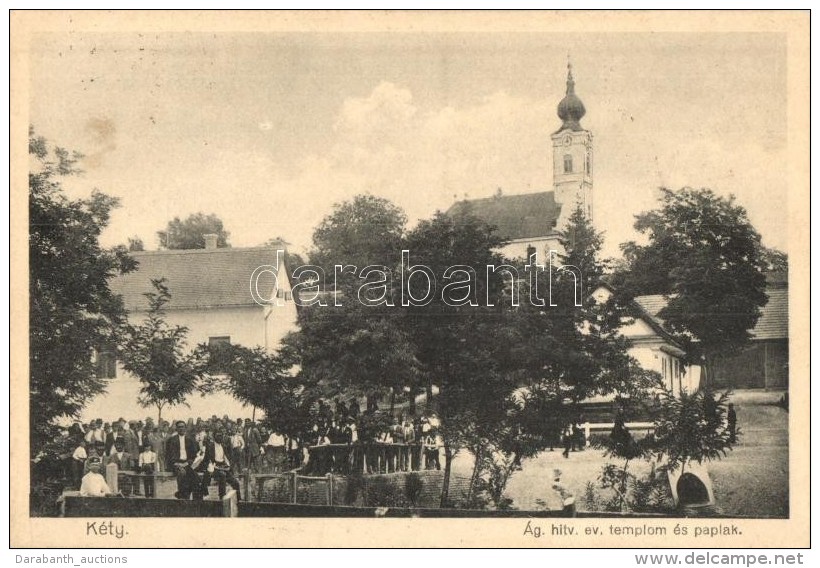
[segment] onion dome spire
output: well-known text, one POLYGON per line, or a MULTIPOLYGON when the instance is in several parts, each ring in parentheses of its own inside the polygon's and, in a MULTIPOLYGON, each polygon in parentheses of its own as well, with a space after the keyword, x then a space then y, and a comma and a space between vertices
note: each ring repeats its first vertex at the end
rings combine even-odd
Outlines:
POLYGON ((573 77, 571 64, 568 60, 568 67, 566 95, 559 103, 557 109, 558 117, 564 122, 558 132, 567 129, 578 131, 583 130, 580 124, 580 119, 585 115, 586 110, 582 102, 575 94, 575 82, 573 77))

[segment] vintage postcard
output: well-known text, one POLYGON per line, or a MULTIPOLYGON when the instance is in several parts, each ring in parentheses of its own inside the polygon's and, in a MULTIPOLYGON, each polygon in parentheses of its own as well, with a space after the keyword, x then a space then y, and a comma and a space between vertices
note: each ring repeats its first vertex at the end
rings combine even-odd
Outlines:
POLYGON ((11 544, 15 547, 456 547, 783 548, 809 545, 809 12, 625 12, 63 11, 11 12, 11 471, 11 544))

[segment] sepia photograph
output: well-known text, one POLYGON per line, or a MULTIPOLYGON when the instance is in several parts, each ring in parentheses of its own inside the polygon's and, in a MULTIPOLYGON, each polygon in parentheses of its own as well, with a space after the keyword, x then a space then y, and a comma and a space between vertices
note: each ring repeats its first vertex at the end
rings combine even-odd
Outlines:
POLYGON ((23 484, 13 494, 12 546, 316 546, 779 547, 808 545, 809 405, 808 12, 307 12, 51 11, 11 12, 12 300, 11 461, 23 484), (274 542, 249 526, 279 531, 274 542), (176 527, 157 542, 156 527, 176 527))

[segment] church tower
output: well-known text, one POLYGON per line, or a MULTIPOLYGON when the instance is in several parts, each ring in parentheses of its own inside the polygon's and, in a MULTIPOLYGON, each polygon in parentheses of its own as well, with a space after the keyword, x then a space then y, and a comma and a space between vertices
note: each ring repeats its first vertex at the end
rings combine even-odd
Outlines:
POLYGON ((562 206, 556 229, 563 230, 575 209, 580 205, 589 219, 593 220, 592 179, 593 155, 592 134, 579 124, 586 112, 584 105, 575 93, 575 84, 572 72, 572 66, 568 63, 566 95, 558 104, 557 113, 562 122, 561 126, 551 137, 553 145, 553 166, 554 178, 553 182, 555 201, 562 206))

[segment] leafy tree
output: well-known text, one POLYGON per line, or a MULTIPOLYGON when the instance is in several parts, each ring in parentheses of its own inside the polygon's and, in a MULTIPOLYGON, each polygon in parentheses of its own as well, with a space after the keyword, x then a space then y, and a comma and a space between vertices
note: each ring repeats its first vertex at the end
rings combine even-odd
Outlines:
POLYGON ((284 250, 285 256, 285 262, 290 272, 297 267, 307 264, 301 255, 297 253, 293 253, 288 250, 288 246, 292 245, 288 241, 281 237, 275 237, 268 240, 261 246, 284 250))
POLYGON ((165 307, 172 297, 164 279, 151 279, 155 291, 144 293, 149 302, 148 315, 141 325, 127 325, 120 347, 120 357, 124 369, 134 375, 142 382, 138 402, 143 407, 155 406, 158 411, 158 423, 162 418, 163 407, 185 404, 186 397, 199 387, 206 370, 198 352, 186 352, 186 340, 188 329, 183 326, 172 326, 165 321, 165 307))
POLYGON ((32 165, 29 174, 29 280, 30 440, 33 457, 57 432, 54 421, 62 417, 78 418, 86 402, 105 390, 105 380, 95 375, 93 351, 114 341, 118 330, 124 323, 125 314, 121 299, 109 290, 109 279, 134 269, 135 265, 122 246, 109 251, 99 245, 99 235, 109 222, 111 211, 119 204, 117 199, 96 191, 87 199, 70 200, 63 192, 61 179, 81 173, 75 166, 80 155, 49 144, 30 129, 29 150, 32 165))
POLYGON ((566 252, 559 259, 561 266, 552 266, 553 274, 544 273, 537 282, 527 282, 530 297, 543 298, 543 307, 524 301, 516 313, 519 340, 515 344, 515 357, 521 364, 522 383, 527 389, 521 416, 524 439, 529 445, 521 450, 530 455, 554 443, 561 430, 579 418, 579 403, 592 396, 613 394, 628 397, 640 391, 649 376, 627 353, 629 342, 618 332, 627 313, 616 299, 600 303, 591 294, 598 286, 606 264, 599 259, 601 239, 579 208, 574 212, 562 237, 566 252))
POLYGON ((706 189, 684 188, 678 191, 664 189, 659 209, 637 215, 635 229, 648 238, 648 244, 642 246, 631 241, 622 246, 630 268, 618 275, 619 286, 629 295, 662 294, 668 298, 668 304, 659 314, 671 331, 677 335, 690 351, 702 355, 708 374, 718 357, 729 355, 745 346, 767 300, 764 275, 767 265, 760 242, 760 236, 748 220, 745 209, 735 204, 735 197, 723 198, 706 189))
POLYGON ((411 342, 397 321, 401 317, 396 308, 380 308, 364 306, 357 299, 346 296, 338 307, 332 303, 323 307, 304 307, 298 315, 300 331, 284 339, 299 355, 302 381, 320 387, 322 396, 332 396, 343 393, 361 396, 376 392, 399 392, 407 385, 418 384, 419 368, 411 342))
MULTIPOLYGON (((416 350, 416 356, 428 381, 428 396, 434 382, 440 388, 435 404, 439 414, 445 453, 444 481, 442 504, 448 504, 452 460, 460 448, 466 447, 473 451, 477 464, 472 477, 475 483, 489 441, 498 438, 511 403, 510 395, 514 387, 514 378, 509 372, 517 363, 512 356, 511 343, 515 337, 505 306, 504 274, 495 272, 485 279, 487 265, 501 265, 505 261, 495 250, 503 243, 491 227, 479 219, 466 213, 453 216, 438 213, 431 219, 422 221, 407 235, 404 248, 410 251, 412 265, 428 266, 435 278, 430 291, 431 299, 427 305, 409 305, 403 323, 416 350), (475 305, 455 305, 444 300, 443 293, 447 282, 442 278, 446 269, 456 265, 470 268, 477 276, 473 285, 475 305)), ((425 278, 414 278, 404 285, 414 298, 421 298, 429 291, 425 278)))
POLYGON ((734 445, 725 419, 727 411, 728 392, 716 393, 707 386, 693 393, 682 392, 678 397, 670 391, 666 390, 661 394, 656 416, 654 420, 654 434, 650 439, 649 449, 660 459, 666 459, 667 467, 672 470, 685 466, 690 460, 701 462, 724 458, 734 445))
POLYGON ((144 243, 140 237, 135 236, 128 238, 128 248, 129 252, 139 252, 144 251, 144 243))
POLYGON ((265 423, 276 431, 299 439, 310 425, 307 419, 310 408, 304 408, 306 399, 304 385, 292 372, 296 360, 292 356, 292 350, 284 348, 274 355, 266 352, 262 347, 251 348, 232 344, 211 346, 200 343, 196 351, 203 361, 208 375, 204 389, 210 392, 216 390, 228 393, 243 403, 262 410, 265 415, 265 423))
POLYGON ((165 230, 156 232, 161 246, 167 249, 202 249, 206 247, 205 234, 217 234, 217 247, 222 248, 230 246, 228 242, 229 232, 224 229, 222 220, 214 214, 204 215, 202 212, 190 215, 184 221, 177 217, 169 222, 165 230))
MULTIPOLYGON (((353 200, 335 205, 332 213, 321 222, 314 232, 313 237, 314 248, 309 255, 310 263, 323 267, 330 278, 333 274, 333 264, 352 265, 362 268, 374 264, 379 264, 391 267, 398 263, 404 229, 407 220, 404 212, 388 200, 370 195, 364 194, 355 196, 353 200)), ((344 280, 349 281, 353 275, 348 275, 344 280)))
POLYGON ((625 424, 624 410, 619 409, 615 417, 613 428, 608 437, 597 445, 604 449, 604 456, 623 460, 623 465, 619 467, 609 463, 604 468, 601 478, 604 488, 611 488, 615 491, 614 510, 623 510, 627 505, 627 492, 630 479, 635 479, 629 472, 628 468, 630 461, 647 456, 646 439, 636 440, 625 424))
POLYGON ((788 255, 780 250, 774 248, 762 247, 762 254, 767 271, 772 272, 788 272, 788 255))
MULTIPOLYGON (((347 272, 339 276, 336 296, 325 296, 327 305, 319 307, 304 307, 299 314, 300 331, 289 336, 285 341, 299 356, 302 381, 318 390, 317 395, 330 396, 343 392, 360 395, 391 390, 396 392, 417 381, 417 365, 409 339, 397 322, 401 317, 400 309, 387 306, 365 306, 359 297, 359 288, 363 282, 356 274, 347 272)), ((350 201, 335 205, 333 212, 320 223, 313 235, 314 247, 310 254, 311 263, 325 270, 327 288, 334 286, 334 265, 353 265, 359 269, 376 264, 393 273, 400 259, 401 241, 406 218, 403 212, 387 200, 360 194, 350 201)), ((385 283, 386 300, 396 304, 396 281, 385 283)))

